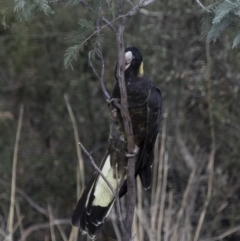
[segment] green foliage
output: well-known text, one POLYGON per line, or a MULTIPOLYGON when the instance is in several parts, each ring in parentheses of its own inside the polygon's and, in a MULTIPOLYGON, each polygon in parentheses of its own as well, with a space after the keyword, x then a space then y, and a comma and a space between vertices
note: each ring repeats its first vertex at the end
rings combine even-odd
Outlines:
MULTIPOLYGON (((240 1, 238 0, 217 0, 212 4, 208 6, 208 10, 209 8, 214 14, 212 21, 211 27, 208 31, 208 26, 203 26, 203 35, 207 37, 207 41, 211 41, 216 42, 216 41, 219 37, 223 31, 224 31, 230 26, 234 26, 237 21, 239 21, 240 5, 240 1)), ((238 39, 240 37, 236 36, 233 42, 232 48, 236 47, 239 43, 238 39)))
POLYGON ((231 13, 229 13, 219 20, 219 22, 217 22, 213 23, 211 28, 207 35, 207 41, 211 41, 216 42, 216 41, 219 37, 222 32, 230 25, 234 22, 234 15, 231 13))
POLYGON ((240 32, 235 38, 233 42, 232 48, 235 48, 240 42, 240 32))
POLYGON ((83 50, 84 44, 79 44, 72 46, 67 49, 64 56, 64 63, 65 67, 71 66, 73 70, 72 63, 71 65, 72 61, 73 60, 77 60, 79 54, 80 53, 78 52, 83 50))
POLYGON ((233 4, 228 1, 223 1, 223 2, 219 4, 215 10, 215 16, 212 22, 214 24, 220 23, 222 19, 228 15, 231 11, 235 9, 237 5, 235 4, 233 4))
POLYGON ((71 62, 75 59, 76 61, 80 51, 82 51, 86 45, 90 42, 93 50, 92 54, 93 58, 97 53, 98 56, 100 47, 103 42, 104 38, 102 33, 95 31, 97 30, 94 31, 95 26, 94 28, 93 22, 89 21, 85 19, 81 19, 77 22, 80 26, 80 27, 79 31, 75 32, 73 36, 70 37, 70 41, 74 43, 75 45, 68 48, 65 53, 64 63, 65 67, 72 66, 71 62))
MULTIPOLYGON (((82 1, 80 0, 70 0, 68 1, 67 1, 66 5, 76 6, 77 5, 82 1)), ((56 1, 57 1, 58 0, 56 0, 56 1)))
POLYGON ((113 20, 116 16, 116 1, 114 0, 109 0, 111 1, 107 1, 108 5, 109 12, 111 13, 113 20))
POLYGON ((201 39, 205 39, 207 37, 208 33, 211 28, 212 24, 212 19, 208 14, 206 17, 202 18, 201 33, 201 39))
POLYGON ((49 5, 48 1, 46 0, 14 0, 15 6, 14 11, 15 11, 20 13, 20 18, 22 19, 23 17, 26 21, 27 20, 34 9, 41 11, 47 15, 51 14, 55 13, 54 12, 49 5))

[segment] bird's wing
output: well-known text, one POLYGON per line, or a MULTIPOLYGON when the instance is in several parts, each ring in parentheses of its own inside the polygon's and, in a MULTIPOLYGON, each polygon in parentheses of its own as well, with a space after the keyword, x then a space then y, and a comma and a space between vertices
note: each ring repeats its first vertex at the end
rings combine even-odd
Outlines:
POLYGON ((139 176, 140 176, 143 187, 146 189, 150 188, 151 184, 151 168, 153 164, 153 152, 155 141, 159 132, 160 127, 161 123, 162 111, 162 100, 161 93, 154 85, 151 90, 151 93, 148 100, 147 113, 148 113, 147 118, 147 134, 145 139, 144 140, 143 147, 140 153, 138 158, 139 160, 139 170, 137 166, 139 176))

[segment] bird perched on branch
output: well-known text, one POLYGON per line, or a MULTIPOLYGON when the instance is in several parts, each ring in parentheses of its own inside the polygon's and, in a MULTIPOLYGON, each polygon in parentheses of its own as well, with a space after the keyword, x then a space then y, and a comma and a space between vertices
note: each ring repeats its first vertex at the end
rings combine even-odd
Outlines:
MULTIPOLYGON (((160 128, 162 111, 162 100, 160 92, 144 73, 143 68, 143 59, 139 50, 135 47, 128 47, 125 51, 125 81, 127 92, 128 106, 132 124, 135 144, 137 148, 136 157, 135 176, 139 175, 144 189, 150 188, 151 184, 151 170, 153 163, 153 152, 154 144, 160 128)), ((83 233, 88 233, 93 240, 96 239, 105 220, 110 212, 115 200, 115 197, 111 189, 98 172, 95 175, 85 189, 72 215, 72 224, 80 228, 83 233)), ((127 185, 126 181, 127 175, 127 166, 128 158, 126 137, 124 131, 123 121, 120 110, 116 107, 112 107, 111 113, 114 119, 113 123, 111 124, 110 129, 108 149, 102 161, 100 169, 114 190, 119 188, 119 196, 122 197, 127 191, 127 185)), ((120 102, 121 97, 118 83, 118 79, 117 81, 110 100, 120 102)))

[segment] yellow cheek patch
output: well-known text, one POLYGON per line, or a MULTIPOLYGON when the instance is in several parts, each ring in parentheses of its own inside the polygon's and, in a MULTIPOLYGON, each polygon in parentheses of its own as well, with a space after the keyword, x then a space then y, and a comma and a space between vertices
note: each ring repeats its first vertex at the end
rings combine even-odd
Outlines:
POLYGON ((143 62, 142 62, 139 68, 139 73, 138 74, 140 77, 143 76, 144 72, 143 66, 143 62))

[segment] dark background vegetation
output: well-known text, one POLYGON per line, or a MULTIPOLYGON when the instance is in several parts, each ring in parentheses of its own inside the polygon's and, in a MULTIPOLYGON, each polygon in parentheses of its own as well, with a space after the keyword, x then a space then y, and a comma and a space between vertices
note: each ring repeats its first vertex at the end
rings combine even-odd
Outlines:
MULTIPOLYGON (((13 155, 20 105, 24 103, 24 113, 18 158, 16 185, 41 206, 47 209, 48 204, 52 206, 54 217, 61 219, 69 218, 76 203, 76 169, 78 161, 72 125, 63 95, 67 93, 76 118, 81 141, 93 155, 99 164, 107 146, 108 128, 110 120, 107 105, 99 83, 88 64, 88 51, 92 49, 89 43, 79 55, 78 60, 72 63, 73 69, 64 67, 63 61, 66 49, 70 46, 71 33, 78 28, 78 18, 88 18, 90 13, 79 6, 56 4, 53 7, 55 14, 47 16, 40 12, 33 14, 28 21, 20 21, 16 13, 9 9, 6 16, 7 28, 0 26, 0 180, 0 228, 6 228, 9 209, 10 189, 13 155)), ((166 149, 168 153, 169 169, 167 192, 173 191, 174 213, 178 210, 191 171, 186 162, 176 138, 176 127, 179 126, 182 138, 188 150, 203 167, 199 175, 199 184, 189 226, 190 231, 194 233, 206 197, 207 187, 206 169, 211 147, 211 140, 209 120, 206 73, 207 69, 205 41, 200 41, 202 18, 205 14, 195 1, 164 0, 156 2, 132 18, 127 25, 125 32, 126 46, 137 46, 143 53, 145 72, 162 91, 164 111, 168 113, 167 126, 166 149)), ((227 31, 221 37, 211 48, 212 107, 216 142, 216 149, 212 195, 200 235, 201 239, 216 236, 240 224, 240 140, 240 56, 239 47, 232 50, 232 33, 227 31)), ((105 63, 105 81, 107 89, 111 92, 115 82, 114 71, 117 54, 115 37, 109 29, 105 29, 103 52, 105 63)), ((32 208, 23 196, 16 192, 16 200, 24 217, 22 222, 24 230, 34 224, 47 222, 48 218, 32 208)), ((32 234, 30 240, 50 240, 49 229, 44 229, 32 234)), ((84 155, 86 181, 90 179, 93 170, 88 159, 84 155)), ((240 240, 240 233, 237 232, 223 239, 231 241, 240 240)), ((2 14, 7 1, 0 0, 2 14)), ((14 241, 20 237, 19 229, 14 233, 14 241)), ((63 228, 68 236, 71 229, 69 225, 63 228)))

